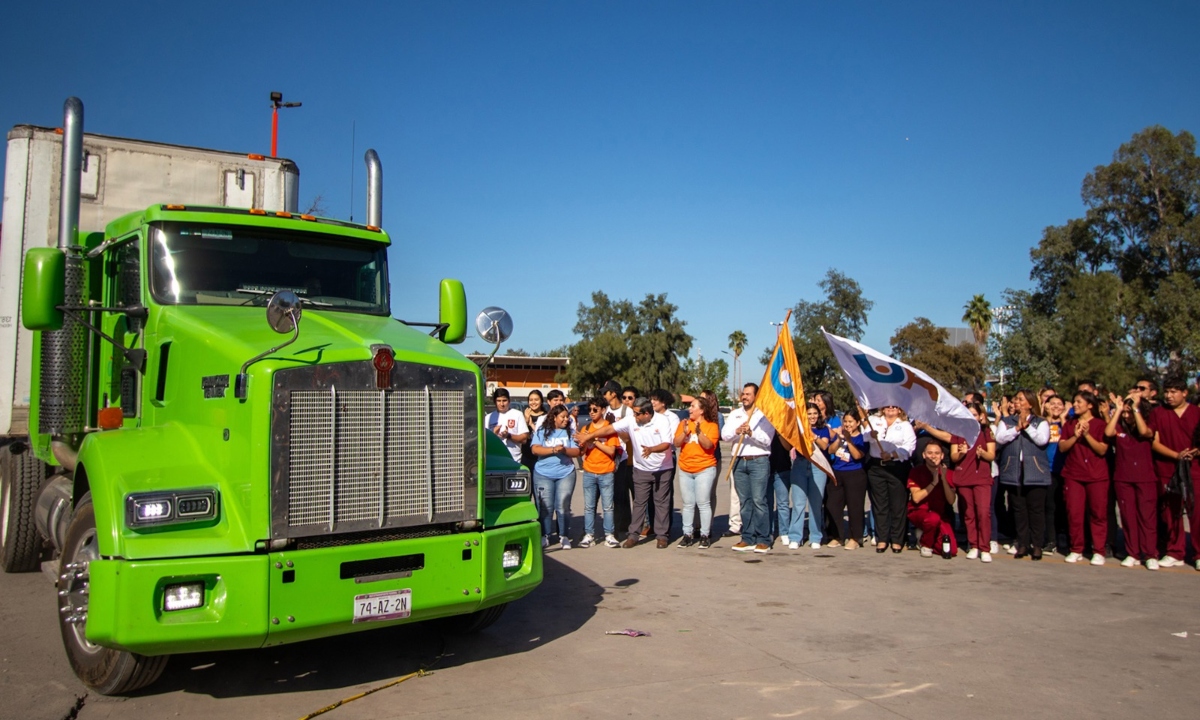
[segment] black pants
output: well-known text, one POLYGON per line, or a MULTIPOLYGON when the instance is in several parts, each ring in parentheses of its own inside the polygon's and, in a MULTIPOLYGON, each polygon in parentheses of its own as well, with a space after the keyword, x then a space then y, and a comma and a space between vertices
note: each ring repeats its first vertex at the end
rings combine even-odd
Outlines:
POLYGON ((614 473, 614 527, 616 536, 622 540, 631 521, 631 495, 633 490, 632 481, 632 465, 625 463, 619 463, 614 473))
POLYGON ((840 539, 844 543, 851 539, 860 542, 863 536, 864 514, 864 504, 868 482, 866 472, 861 469, 856 470, 834 471, 838 483, 827 482, 825 504, 830 539, 840 539), (844 512, 849 517, 849 528, 847 533, 843 521, 844 512))
POLYGON ((1051 486, 1047 489, 1045 505, 1045 529, 1043 541, 1039 544, 1048 549, 1057 549, 1058 544, 1057 537, 1059 530, 1057 520, 1058 505, 1062 502, 1062 478, 1058 475, 1052 475, 1051 486))
POLYGON ((674 474, 674 468, 651 472, 634 469, 633 474, 634 499, 632 509, 632 515, 629 532, 633 537, 637 537, 652 513, 654 519, 651 524, 660 539, 669 539, 671 508, 670 498, 674 474))
POLYGON ((1019 550, 1028 550, 1044 538, 1046 496, 1049 490, 1048 486, 1029 486, 1023 484, 1017 487, 1008 487, 1010 499, 1013 505, 1016 529, 1016 544, 1019 550))
POLYGON ((908 493, 906 487, 907 478, 911 467, 910 463, 897 461, 887 462, 872 459, 867 469, 867 476, 875 518, 877 543, 888 543, 900 546, 904 545, 907 526, 906 510, 908 493))

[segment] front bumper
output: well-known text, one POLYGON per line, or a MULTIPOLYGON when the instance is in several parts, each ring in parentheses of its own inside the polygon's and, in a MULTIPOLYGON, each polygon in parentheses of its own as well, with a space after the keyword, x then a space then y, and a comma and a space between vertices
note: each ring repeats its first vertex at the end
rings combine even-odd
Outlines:
POLYGON ((98 560, 90 564, 90 593, 86 634, 93 643, 149 655, 262 647, 471 612, 518 599, 537 587, 543 576, 538 523, 527 522, 483 532, 257 555, 136 561, 98 560), (398 589, 411 589, 411 615, 403 619, 353 624, 354 596, 398 589), (200 581, 206 586, 203 607, 170 612, 163 611, 163 591, 170 584, 200 581), (349 568, 387 567, 385 559, 422 556, 420 569, 344 578, 349 568), (521 546, 521 564, 515 570, 505 571, 501 563, 506 544, 521 546))

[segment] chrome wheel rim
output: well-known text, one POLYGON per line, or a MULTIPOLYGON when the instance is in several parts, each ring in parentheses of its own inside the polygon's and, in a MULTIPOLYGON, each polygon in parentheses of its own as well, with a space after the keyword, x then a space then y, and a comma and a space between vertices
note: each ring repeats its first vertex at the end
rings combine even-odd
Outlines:
POLYGON ((98 653, 105 648, 89 641, 86 636, 86 621, 89 599, 89 567, 91 561, 99 558, 97 533, 95 528, 89 528, 80 540, 71 562, 63 567, 62 582, 60 589, 62 600, 60 611, 64 615, 63 622, 67 622, 67 617, 83 617, 82 621, 69 622, 70 628, 80 649, 90 654, 98 653))

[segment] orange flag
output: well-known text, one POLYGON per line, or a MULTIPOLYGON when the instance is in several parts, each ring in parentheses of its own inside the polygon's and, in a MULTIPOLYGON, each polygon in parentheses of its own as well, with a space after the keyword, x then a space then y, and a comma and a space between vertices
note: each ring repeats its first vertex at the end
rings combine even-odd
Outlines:
POLYGON ((827 458, 815 443, 815 438, 809 423, 806 408, 806 398, 790 332, 790 311, 780 327, 777 341, 764 375, 757 398, 756 405, 782 438, 829 477, 833 478, 834 474, 827 458))

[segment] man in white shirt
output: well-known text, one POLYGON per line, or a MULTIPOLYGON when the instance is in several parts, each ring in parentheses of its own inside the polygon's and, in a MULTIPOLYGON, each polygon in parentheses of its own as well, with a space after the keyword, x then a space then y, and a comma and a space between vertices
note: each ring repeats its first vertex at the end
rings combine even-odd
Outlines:
POLYGON ((740 502, 742 529, 741 540, 732 547, 733 551, 768 553, 771 545, 768 493, 770 473, 769 453, 775 430, 755 406, 759 385, 748 382, 741 391, 741 407, 731 412, 721 433, 722 440, 733 443, 733 476, 740 502))
MULTIPOLYGON (((659 388, 650 392, 649 399, 655 414, 655 418, 665 421, 668 425, 668 430, 672 443, 668 451, 671 456, 673 465, 668 483, 669 490, 668 507, 674 507, 674 471, 675 449, 673 441, 679 425, 681 421, 679 416, 669 410, 670 406, 675 403, 675 398, 672 392, 659 388)), ((643 528, 643 537, 647 536, 652 530, 657 532, 658 528, 643 528)), ((669 526, 660 533, 669 535, 669 526)))
MULTIPOLYGON (((628 438, 623 437, 619 457, 615 458, 617 465, 614 474, 614 526, 619 540, 623 540, 631 518, 632 460, 630 455, 628 438)), ((623 389, 617 382, 610 380, 601 387, 601 395, 608 404, 613 423, 628 416, 632 417, 633 413, 631 405, 637 394, 633 388, 623 389), (623 403, 623 394, 629 397, 629 404, 623 403)))
POLYGON ((521 445, 529 436, 529 431, 523 415, 520 411, 511 408, 511 400, 509 391, 505 388, 497 387, 493 394, 493 400, 497 409, 489 414, 485 420, 485 427, 503 441, 515 461, 520 463, 521 457, 521 445))
POLYGON ((662 549, 668 548, 671 510, 670 493, 674 467, 672 455, 668 452, 673 442, 666 420, 656 416, 649 399, 637 398, 633 405, 633 416, 624 418, 597 430, 577 433, 576 442, 582 444, 593 439, 620 433, 628 436, 633 460, 633 477, 634 497, 629 532, 621 547, 630 549, 638 544, 651 499, 654 506, 654 527, 657 533, 657 548, 662 549))

